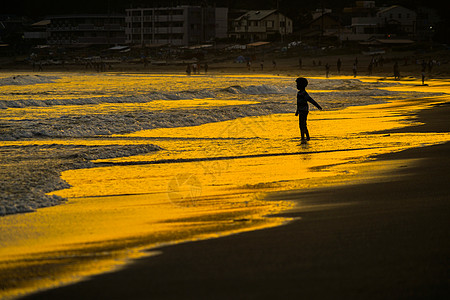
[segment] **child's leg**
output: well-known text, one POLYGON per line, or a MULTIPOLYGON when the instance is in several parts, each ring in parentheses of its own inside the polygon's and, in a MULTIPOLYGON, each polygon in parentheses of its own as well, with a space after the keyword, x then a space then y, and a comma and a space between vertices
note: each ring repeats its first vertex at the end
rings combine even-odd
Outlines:
POLYGON ((301 135, 301 139, 303 140, 305 135, 303 123, 302 116, 301 112, 299 115, 299 126, 301 135))
POLYGON ((306 135, 306 139, 309 140, 309 133, 307 127, 307 118, 308 112, 300 112, 299 117, 299 122, 301 134, 301 139, 305 139, 305 135, 306 135))
POLYGON ((305 129, 306 138, 309 142, 310 138, 309 132, 307 128, 307 120, 308 112, 306 112, 305 117, 304 123, 305 129))
POLYGON ((303 140, 305 135, 304 130, 304 128, 302 122, 302 118, 300 114, 299 117, 299 126, 301 135, 301 139, 303 140))

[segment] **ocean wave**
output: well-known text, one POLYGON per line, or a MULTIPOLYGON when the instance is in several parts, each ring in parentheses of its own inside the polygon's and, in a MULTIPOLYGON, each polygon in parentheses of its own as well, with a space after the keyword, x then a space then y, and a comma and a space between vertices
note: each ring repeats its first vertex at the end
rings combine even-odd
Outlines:
POLYGON ((29 85, 47 83, 54 83, 56 79, 60 79, 60 78, 56 76, 52 76, 30 75, 16 75, 18 76, 13 76, 4 78, 0 78, 0 86, 13 85, 29 85))
POLYGON ((50 144, 51 145, 6 146, 2 148, 2 154, 6 160, 15 160, 14 164, 4 165, 0 175, 8 180, 7 184, 0 185, 0 216, 19 213, 32 212, 39 208, 54 206, 63 203, 65 199, 55 195, 48 195, 49 192, 71 187, 59 177, 61 172, 70 169, 90 168, 94 166, 92 160, 111 158, 124 157, 149 153, 162 149, 154 144, 120 145, 95 146, 50 144))
MULTIPOLYGON (((231 86, 227 88, 214 90, 210 89, 173 92, 158 92, 154 91, 143 94, 126 96, 107 96, 76 98, 63 98, 39 100, 31 99, 0 100, 0 109, 14 108, 41 107, 72 105, 92 105, 106 103, 145 103, 157 100, 183 100, 206 99, 223 99, 223 93, 237 94, 256 95, 285 94, 293 94, 296 90, 291 87, 280 87, 262 84, 264 85, 253 85, 245 87, 239 86, 231 86)), ((18 98, 15 94, 13 98, 18 98)))
POLYGON ((163 93, 153 92, 146 94, 127 96, 115 96, 93 97, 79 98, 57 99, 48 99, 42 100, 28 99, 6 100, 0 100, 0 109, 15 108, 38 107, 60 106, 71 105, 92 105, 106 103, 145 103, 157 100, 183 100, 196 99, 215 98, 215 94, 209 91, 204 91, 200 92, 191 92, 169 93, 163 93))
POLYGON ((293 103, 281 103, 272 102, 249 105, 239 105, 202 109, 159 111, 138 110, 121 113, 86 115, 64 116, 59 118, 37 119, 31 119, 18 121, 12 120, 3 120, 0 124, 1 131, 0 140, 17 140, 33 138, 63 138, 86 137, 94 137, 103 135, 120 134, 129 133, 147 129, 193 126, 207 123, 223 121, 250 116, 258 116, 278 113, 295 112, 295 107, 293 103))
POLYGON ((222 90, 223 91, 234 94, 260 95, 271 94, 286 94, 295 93, 296 89, 292 87, 281 87, 273 85, 261 84, 263 85, 259 85, 241 86, 239 85, 231 86, 222 90))
POLYGON ((309 79, 309 87, 318 90, 337 90, 341 91, 346 90, 373 90, 385 87, 395 86, 400 83, 394 82, 382 82, 380 81, 364 82, 358 79, 330 79, 326 80, 320 79, 309 79))
MULTIPOLYGON (((9 100, 0 100, 0 108, 17 108, 74 105, 94 105, 104 103, 144 103, 159 100, 203 99, 207 98, 220 100, 235 99, 250 101, 255 104, 204 107, 187 109, 177 108, 150 110, 142 109, 142 105, 127 105, 127 110, 107 109, 99 111, 92 109, 76 111, 72 114, 57 114, 46 113, 45 109, 36 117, 28 116, 25 111, 23 119, 8 118, 11 114, 4 114, 0 121, 0 141, 51 138, 59 139, 82 138, 98 138, 102 140, 113 134, 125 134, 148 129, 194 126, 246 117, 295 112, 296 103, 294 79, 287 79, 267 81, 246 81, 241 77, 238 81, 203 83, 206 88, 200 89, 201 85, 189 83, 180 86, 180 90, 171 90, 172 86, 153 87, 152 91, 140 89, 138 95, 133 87, 121 89, 119 95, 112 92, 108 95, 103 95, 103 90, 94 91, 90 89, 86 91, 72 90, 59 94, 58 86, 54 86, 42 100, 32 99, 37 92, 34 88, 27 94, 20 94, 21 90, 16 88, 11 89, 9 100), (92 93, 80 96, 79 92, 92 93)), ((51 191, 67 187, 67 184, 58 178, 61 170, 92 166, 91 160, 106 158, 123 157, 147 152, 154 148, 128 146, 105 148, 72 148, 59 145, 43 150, 41 146, 27 149, 19 147, 8 152, 7 146, 2 146, 2 154, 6 161, 14 161, 14 164, 3 164, 10 169, 0 169, 6 184, 0 185, 4 190, 0 190, 0 215, 30 211, 43 207, 60 204, 64 199, 45 194, 51 191), (22 158, 17 157, 24 154, 22 158)), ((388 99, 406 97, 423 97, 424 93, 399 93, 383 89, 383 87, 398 83, 365 83, 358 80, 330 80, 310 79, 311 96, 326 110, 338 109, 349 106, 384 102, 388 99)), ((9 82, 28 84, 52 82, 59 78, 54 76, 22 76, 23 78, 0 78, 0 85, 5 85, 9 82)))
MULTIPOLYGON (((31 95, 23 95, 28 97, 25 99, 21 99, 21 94, 11 93, 11 100, 0 100, 0 109, 14 108, 43 107, 71 105, 93 105, 107 103, 111 104, 118 103, 145 103, 158 100, 183 100, 206 99, 225 99, 239 95, 252 96, 265 95, 290 95, 294 98, 297 91, 293 85, 283 85, 261 84, 259 85, 234 85, 224 88, 219 88, 173 91, 152 91, 140 94, 115 96, 90 95, 87 97, 73 97, 69 95, 64 95, 68 98, 58 96, 54 98, 49 94, 47 99, 33 99, 31 95)), ((398 83, 370 82, 362 82, 357 79, 336 79, 328 80, 310 79, 311 93, 317 95, 313 90, 324 90, 337 91, 340 93, 351 93, 349 100, 353 97, 365 97, 369 99, 374 96, 387 96, 393 93, 380 88, 393 85, 398 83)), ((38 76, 26 75, 20 77, 20 81, 25 81, 39 83, 50 82, 58 77, 53 76, 38 76)), ((3 78, 2 81, 11 81, 11 78, 3 78)), ((328 94, 329 97, 335 97, 335 95, 328 94)), ((342 94, 336 97, 342 99, 342 94)))

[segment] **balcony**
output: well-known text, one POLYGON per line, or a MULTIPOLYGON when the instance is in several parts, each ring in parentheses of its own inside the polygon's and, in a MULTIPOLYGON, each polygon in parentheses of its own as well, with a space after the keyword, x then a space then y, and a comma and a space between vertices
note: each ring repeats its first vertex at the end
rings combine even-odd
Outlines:
POLYGON ((125 42, 125 36, 123 37, 108 37, 110 38, 104 37, 79 37, 77 41, 78 43, 85 44, 121 44, 125 42))

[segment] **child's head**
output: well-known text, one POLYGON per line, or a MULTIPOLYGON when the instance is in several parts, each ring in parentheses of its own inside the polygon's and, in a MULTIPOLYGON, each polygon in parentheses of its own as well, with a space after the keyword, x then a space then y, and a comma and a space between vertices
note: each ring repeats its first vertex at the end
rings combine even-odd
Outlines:
POLYGON ((302 90, 304 90, 308 84, 308 82, 306 78, 300 77, 296 79, 297 87, 297 89, 302 90))

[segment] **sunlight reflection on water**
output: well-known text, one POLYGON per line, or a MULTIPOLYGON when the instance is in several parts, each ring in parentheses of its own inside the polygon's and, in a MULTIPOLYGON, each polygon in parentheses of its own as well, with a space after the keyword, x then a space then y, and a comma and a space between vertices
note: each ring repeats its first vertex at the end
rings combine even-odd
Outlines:
MULTIPOLYGON (((417 133, 379 134, 370 132, 402 127, 414 123, 406 114, 428 107, 443 100, 436 98, 347 108, 342 110, 311 112, 308 121, 312 139, 308 144, 300 144, 297 119, 291 114, 275 114, 242 118, 187 127, 161 128, 111 136, 70 139, 52 139, 2 142, 2 146, 12 145, 49 144, 111 145, 156 144, 164 149, 147 154, 128 157, 95 160, 96 167, 65 171, 61 177, 73 187, 52 193, 69 199, 67 204, 39 210, 31 214, 13 215, 0 218, 2 233, 0 237, 0 280, 5 295, 19 294, 71 282, 90 275, 114 269, 131 259, 144 255, 140 250, 165 244, 209 238, 285 224, 291 219, 266 216, 289 210, 293 204, 284 200, 268 201, 263 198, 270 192, 321 187, 359 180, 367 181, 376 179, 379 173, 398 167, 396 163, 377 165, 364 164, 371 156, 449 141, 448 133, 417 133)), ((39 118, 102 112, 112 113, 129 109, 186 109, 200 104, 194 100, 187 99, 164 103, 155 101, 148 104, 107 104, 42 108, 28 108, 9 110, 2 117, 19 120, 28 116, 39 118)), ((67 93, 98 93, 124 95, 146 92, 142 85, 148 77, 137 75, 133 78, 117 75, 115 84, 105 85, 105 81, 89 83, 95 76, 81 77, 72 81, 66 78, 60 80, 67 93)), ((264 101, 274 96, 241 96, 224 100, 223 105, 247 105, 258 99, 264 101)), ((172 76, 157 80, 172 80, 169 91, 179 91, 198 79, 172 76)), ((242 78, 225 77, 215 88, 226 88, 242 78)), ((27 88, 36 92, 58 88, 50 83, 27 88)), ((262 78, 278 87, 293 79, 262 78)), ((200 99, 203 106, 220 106, 220 100, 200 99)), ((280 95, 281 99, 288 99, 289 95, 280 95)), ((24 91, 15 87, 11 92, 24 91)))

